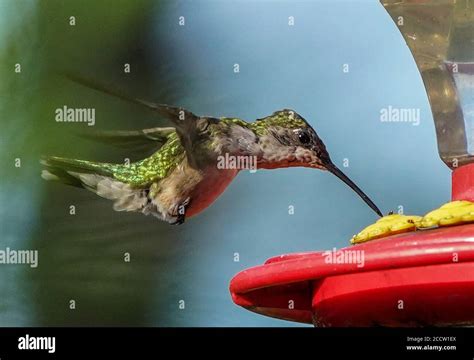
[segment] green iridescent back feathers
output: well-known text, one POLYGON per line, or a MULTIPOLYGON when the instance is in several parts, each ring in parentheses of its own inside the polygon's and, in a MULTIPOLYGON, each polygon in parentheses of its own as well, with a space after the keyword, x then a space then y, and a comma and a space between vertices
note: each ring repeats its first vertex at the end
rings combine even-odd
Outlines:
MULTIPOLYGON (((45 161, 45 165, 65 182, 76 184, 78 183, 69 178, 66 171, 72 171, 80 173, 95 173, 101 175, 108 176, 137 188, 145 188, 158 181, 164 178, 181 163, 186 155, 185 150, 181 143, 178 135, 175 131, 169 132, 168 128, 162 128, 167 129, 166 140, 160 148, 150 156, 139 161, 129 164, 115 164, 81 160, 69 159, 57 157, 50 157, 45 161)), ((210 126, 209 131, 213 132, 211 138, 215 138, 221 133, 232 126, 237 125, 248 129, 252 131, 258 136, 263 136, 269 128, 275 128, 282 127, 298 129, 308 125, 307 123, 291 110, 282 110, 276 112, 269 116, 252 122, 247 122, 238 118, 221 118, 219 122, 219 126, 210 126)))

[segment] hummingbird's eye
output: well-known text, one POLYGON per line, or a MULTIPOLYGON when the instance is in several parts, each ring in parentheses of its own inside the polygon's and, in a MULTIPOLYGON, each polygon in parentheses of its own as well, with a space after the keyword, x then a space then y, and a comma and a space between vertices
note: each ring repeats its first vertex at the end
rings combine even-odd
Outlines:
POLYGON ((298 133, 298 135, 299 141, 303 144, 308 144, 310 142, 310 138, 308 134, 306 132, 302 131, 298 133))

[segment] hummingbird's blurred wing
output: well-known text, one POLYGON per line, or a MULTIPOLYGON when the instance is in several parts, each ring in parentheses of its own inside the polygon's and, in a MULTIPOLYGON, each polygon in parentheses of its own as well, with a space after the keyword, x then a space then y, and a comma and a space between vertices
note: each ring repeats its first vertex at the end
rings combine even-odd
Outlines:
POLYGON ((92 131, 91 130, 78 132, 78 135, 85 138, 101 142, 122 148, 135 151, 149 151, 147 150, 157 151, 168 140, 168 136, 177 130, 173 127, 157 127, 153 128, 136 130, 126 131, 128 130, 92 131))
POLYGON ((132 97, 117 90, 111 90, 111 88, 98 83, 92 80, 83 78, 72 74, 67 73, 65 76, 72 81, 100 92, 108 94, 126 101, 141 105, 157 113, 161 116, 169 120, 175 125, 175 129, 186 152, 189 164, 194 167, 197 167, 193 154, 193 146, 194 142, 198 137, 202 123, 207 121, 206 119, 202 118, 183 108, 171 106, 164 104, 158 104, 137 98, 132 97))

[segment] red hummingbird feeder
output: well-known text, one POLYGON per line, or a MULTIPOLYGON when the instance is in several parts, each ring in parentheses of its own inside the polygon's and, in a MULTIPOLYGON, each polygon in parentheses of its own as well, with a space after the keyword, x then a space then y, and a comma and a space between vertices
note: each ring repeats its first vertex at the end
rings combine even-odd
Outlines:
MULTIPOLYGON (((230 289, 233 301, 238 305, 262 315, 319 326, 458 326, 474 324, 474 223, 394 235, 338 250, 339 254, 363 254, 363 263, 326 261, 330 252, 313 252, 289 254, 268 259, 265 264, 242 271, 231 280, 230 289)), ((398 26, 412 52, 423 79, 429 98, 435 123, 440 157, 452 170, 452 200, 474 200, 474 137, 472 133, 474 126, 474 52, 468 44, 474 42, 474 13, 468 3, 451 0, 426 1, 422 0, 383 0, 382 4, 398 26)))

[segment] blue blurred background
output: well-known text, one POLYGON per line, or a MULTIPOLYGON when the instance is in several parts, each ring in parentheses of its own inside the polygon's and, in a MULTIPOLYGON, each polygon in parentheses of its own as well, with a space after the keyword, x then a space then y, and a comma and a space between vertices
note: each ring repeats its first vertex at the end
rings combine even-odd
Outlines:
POLYGON ((80 87, 57 76, 59 70, 67 68, 151 100, 185 106, 197 114, 240 117, 249 120, 263 117, 278 109, 292 108, 308 120, 324 141, 335 163, 374 200, 384 213, 403 207, 405 214, 423 214, 450 199, 450 171, 439 159, 432 116, 422 81, 411 54, 391 18, 377 1, 159 1, 47 2, 0 0, 1 120, 0 248, 39 249, 39 267, 34 270, 24 265, 0 265, 0 326, 46 325, 255 326, 301 326, 255 314, 233 305, 228 289, 230 279, 238 272, 278 254, 345 247, 352 235, 377 219, 364 202, 335 176, 310 169, 289 169, 241 173, 226 191, 207 211, 175 228, 143 215, 114 212, 110 203, 86 191, 41 181, 38 160, 44 153, 120 163, 129 153, 76 138, 73 133, 87 125, 55 123, 54 109, 65 104, 96 107, 98 129, 133 129, 166 124, 140 108, 80 87), (389 106, 420 109, 421 119, 419 124, 380 122, 380 110, 389 106), (131 63, 131 74, 123 74, 123 63, 131 63), (22 63, 22 74, 13 73, 15 63, 22 63), (75 216, 68 215, 71 203, 78 208, 75 216), (71 28, 68 18, 75 15, 78 23, 71 28), (13 167, 15 157, 23 160, 20 168, 13 167), (122 261, 125 251, 132 255, 129 263, 122 261), (69 309, 70 299, 76 300, 76 310, 69 309), (289 17, 294 17, 294 26, 289 26, 289 17), (182 15, 186 25, 178 25, 182 15))

